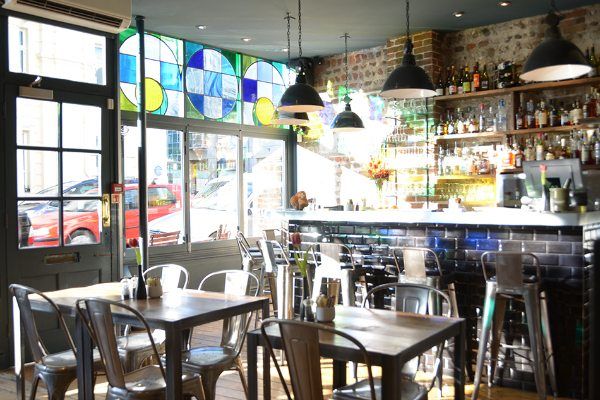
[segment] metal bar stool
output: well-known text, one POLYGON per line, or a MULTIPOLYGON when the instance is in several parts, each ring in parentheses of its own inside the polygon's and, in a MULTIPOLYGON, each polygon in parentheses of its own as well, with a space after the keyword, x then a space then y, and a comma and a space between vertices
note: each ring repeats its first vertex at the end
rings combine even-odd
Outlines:
MULTIPOLYGON (((318 243, 318 251, 320 255, 320 259, 315 268, 312 296, 312 300, 316 302, 321 290, 320 290, 323 279, 334 279, 341 281, 342 295, 342 301, 345 306, 356 306, 355 301, 355 280, 354 274, 355 264, 353 255, 349 248, 343 244, 335 243, 318 243), (349 263, 344 262, 341 255, 345 255, 349 257, 349 263)), ((362 288, 365 293, 367 289, 363 283, 362 288)), ((317 256, 313 254, 313 258, 317 260, 317 256)))
POLYGON ((488 379, 488 385, 491 386, 494 378, 498 356, 507 299, 514 299, 523 301, 525 305, 530 344, 530 350, 533 356, 533 368, 537 391, 540 399, 546 399, 546 370, 550 379, 551 391, 557 396, 557 386, 553 353, 549 325, 546 296, 541 287, 541 277, 539 261, 535 255, 530 253, 510 252, 487 252, 482 254, 482 269, 486 284, 485 300, 474 385, 472 399, 477 399, 488 342, 492 334, 488 379), (531 258, 535 272, 535 276, 528 276, 523 273, 525 258, 531 258), (495 276, 488 276, 488 267, 491 262, 495 262, 495 276))
POLYGON ((438 255, 432 250, 428 248, 414 247, 405 247, 396 249, 392 252, 396 266, 398 270, 399 282, 422 284, 443 290, 448 294, 453 317, 459 317, 455 287, 453 282, 444 282, 443 273, 438 255), (435 270, 427 269, 428 255, 435 265, 435 270), (402 253, 403 269, 400 266, 399 253, 402 253))

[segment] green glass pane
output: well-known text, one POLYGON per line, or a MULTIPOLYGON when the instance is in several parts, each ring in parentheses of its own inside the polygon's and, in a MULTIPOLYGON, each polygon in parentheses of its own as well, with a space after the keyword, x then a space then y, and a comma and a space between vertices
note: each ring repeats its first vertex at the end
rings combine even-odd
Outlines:
POLYGON ((221 50, 221 54, 229 61, 236 75, 236 76, 240 76, 239 59, 239 54, 235 52, 227 50, 221 50))
POLYGON ((285 82, 286 80, 287 68, 284 64, 277 62, 272 62, 272 65, 279 71, 285 82))
POLYGON ((136 35, 137 31, 135 28, 127 28, 126 30, 122 31, 119 35, 119 46, 126 40, 130 37, 136 35))
POLYGON ((202 120, 205 119, 203 115, 196 109, 187 96, 185 96, 185 117, 190 118, 202 120))
POLYGON ((243 55, 242 58, 242 68, 243 74, 245 74, 248 67, 258 60, 258 58, 246 55, 243 55))
POLYGON ((241 102, 237 101, 235 106, 229 114, 225 117, 222 120, 227 123, 234 123, 238 124, 241 123, 241 102))

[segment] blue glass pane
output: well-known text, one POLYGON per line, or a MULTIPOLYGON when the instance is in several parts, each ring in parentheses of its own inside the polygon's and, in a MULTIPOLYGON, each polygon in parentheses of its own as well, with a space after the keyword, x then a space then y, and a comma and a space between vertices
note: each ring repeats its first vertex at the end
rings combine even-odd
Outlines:
POLYGON ((243 79, 243 100, 246 102, 255 102, 257 99, 257 81, 250 79, 243 79))
POLYGON ((161 62, 160 67, 161 83, 165 89, 178 90, 182 90, 182 81, 180 73, 179 66, 171 63, 161 62))
POLYGON ((188 92, 198 94, 204 94, 204 71, 201 69, 199 69, 188 67, 186 71, 186 87, 188 92))
POLYGON ((261 61, 259 62, 258 63, 258 79, 259 81, 268 82, 272 82, 273 78, 273 67, 269 64, 265 62, 261 61))
POLYGON ((221 72, 221 57, 222 57, 221 53, 215 50, 211 49, 203 49, 204 61, 204 69, 208 71, 221 72))
POLYGON ((221 98, 205 96, 204 99, 204 115, 208 118, 215 119, 222 118, 223 114, 222 105, 222 100, 221 98))
POLYGON ((283 94, 285 90, 285 87, 281 85, 273 85, 272 90, 272 98, 273 104, 277 106, 278 105, 283 94))
POLYGON ((231 75, 235 75, 235 72, 233 67, 231 63, 228 58, 223 55, 222 56, 222 62, 221 69, 222 73, 231 75))
POLYGON ((189 93, 188 96, 191 102, 196 109, 202 114, 204 114, 204 96, 192 93, 189 93))
POLYGON ((237 100, 238 88, 238 82, 236 76, 226 75, 222 75, 222 97, 225 99, 237 100))
POLYGON ((203 47, 202 45, 197 43, 185 41, 185 55, 187 63, 189 64, 190 62, 191 57, 195 55, 198 51, 202 49, 203 47))
POLYGON ((235 100, 231 100, 223 99, 222 107, 223 111, 223 117, 228 115, 234 108, 236 104, 236 102, 235 100))
POLYGON ((204 93, 209 96, 218 97, 222 97, 222 83, 221 74, 209 71, 205 71, 204 76, 204 93))
POLYGON ((188 62, 188 67, 191 67, 199 69, 203 69, 204 67, 204 62, 203 51, 201 50, 199 51, 198 51, 192 55, 188 62))
POLYGON ((120 54, 120 81, 127 83, 136 83, 136 57, 134 56, 124 54, 120 54))

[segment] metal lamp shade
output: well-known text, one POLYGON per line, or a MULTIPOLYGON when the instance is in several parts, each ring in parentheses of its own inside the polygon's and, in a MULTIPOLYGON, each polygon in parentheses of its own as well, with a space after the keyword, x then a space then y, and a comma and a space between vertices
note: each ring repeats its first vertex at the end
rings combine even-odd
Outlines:
POLYGON ((293 113, 305 113, 319 111, 325 108, 322 99, 314 88, 306 83, 305 73, 301 69, 297 76, 295 84, 288 87, 281 97, 277 111, 293 113))
POLYGON ((588 73, 591 69, 585 57, 578 47, 563 38, 558 26, 561 19, 556 13, 551 12, 545 17, 545 22, 548 26, 546 31, 544 40, 532 52, 524 64, 523 71, 519 78, 528 81, 551 81, 569 79, 578 77, 588 73))
POLYGON ((408 39, 405 45, 405 51, 401 65, 394 70, 385 82, 380 95, 385 98, 423 98, 435 96, 436 94, 435 88, 428 74, 420 67, 416 65, 415 57, 412 53, 412 42, 408 39))
POLYGON ((570 79, 579 77, 588 73, 591 69, 580 49, 572 43, 562 38, 545 38, 543 42, 534 49, 525 63, 520 78, 527 81, 550 81, 570 79))
POLYGON ((331 126, 333 132, 348 132, 359 131, 364 129, 364 125, 361 119, 357 114, 352 111, 349 103, 346 103, 345 109, 342 113, 337 114, 331 126))
POLYGON ((309 124, 309 119, 307 113, 295 113, 281 112, 275 111, 275 112, 271 121, 271 125, 288 125, 305 126, 309 124))

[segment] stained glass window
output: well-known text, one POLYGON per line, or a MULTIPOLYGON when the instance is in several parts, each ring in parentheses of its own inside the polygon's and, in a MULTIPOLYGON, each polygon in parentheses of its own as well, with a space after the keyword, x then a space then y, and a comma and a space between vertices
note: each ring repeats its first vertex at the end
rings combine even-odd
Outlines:
MULTIPOLYGON (((158 34, 145 33, 145 47, 146 57, 145 62, 146 110, 154 114, 184 117, 183 99, 183 78, 182 74, 183 54, 183 41, 158 34)), ((136 30, 130 28, 120 34, 120 66, 121 110, 137 111, 138 107, 137 72, 137 59, 139 52, 139 45, 136 30)))
POLYGON ((239 83, 240 69, 240 54, 234 52, 206 47, 200 44, 185 41, 186 65, 186 117, 237 123, 241 122, 241 97, 239 83))
POLYGON ((285 90, 288 83, 287 77, 289 73, 287 67, 283 64, 275 62, 269 62, 249 56, 243 54, 242 58, 243 70, 242 91, 244 111, 243 120, 244 124, 261 126, 270 124, 274 112, 285 90))

